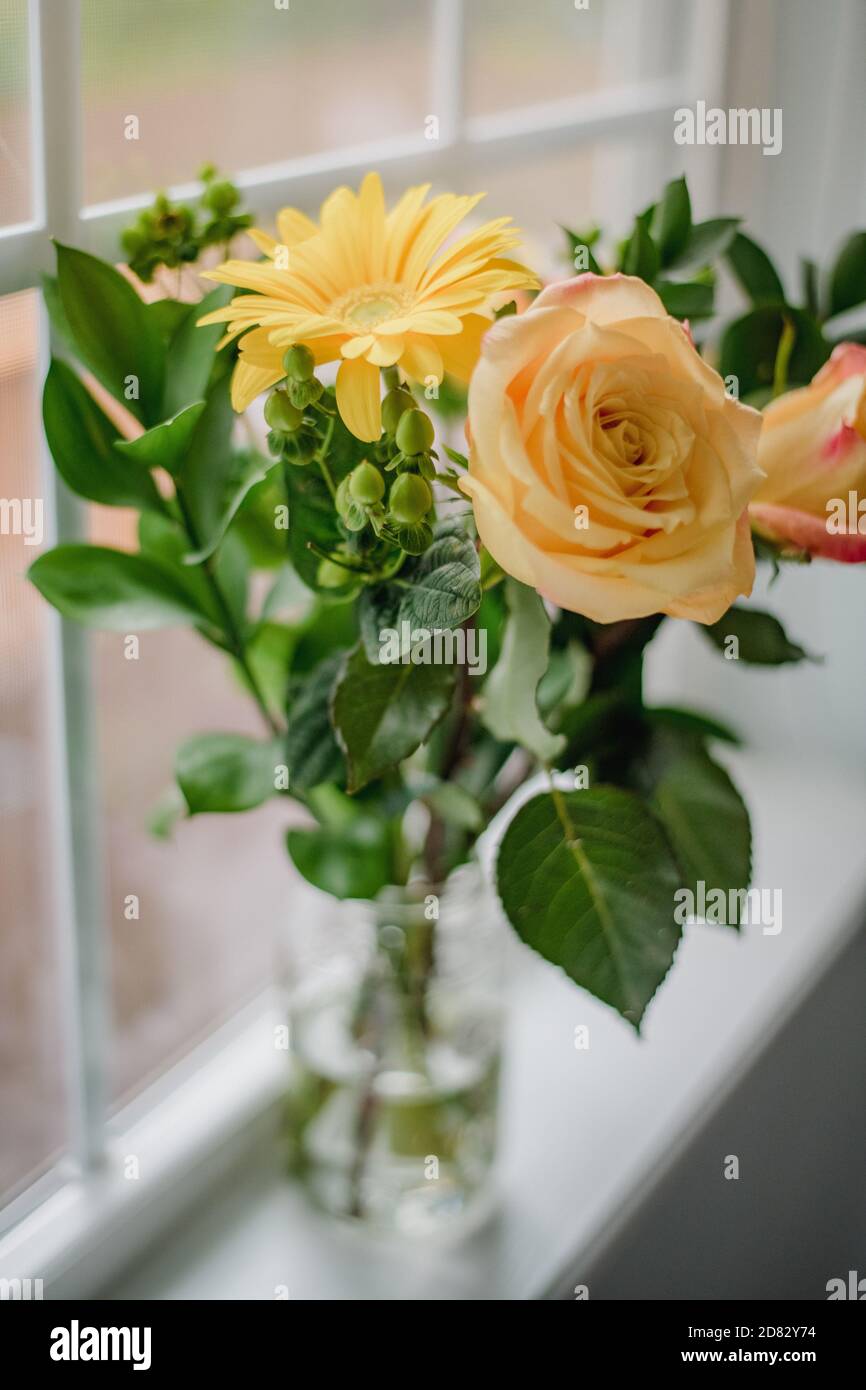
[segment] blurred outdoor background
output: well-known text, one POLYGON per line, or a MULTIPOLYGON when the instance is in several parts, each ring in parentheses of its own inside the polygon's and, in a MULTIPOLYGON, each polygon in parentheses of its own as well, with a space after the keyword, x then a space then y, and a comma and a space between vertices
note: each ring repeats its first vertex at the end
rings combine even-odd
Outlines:
MULTIPOLYGON (((682 78, 682 105, 703 94, 724 105, 783 108, 783 153, 770 159, 754 148, 681 149, 673 143, 673 119, 601 124, 596 138, 532 148, 519 139, 455 148, 448 183, 458 192, 488 191, 483 215, 511 214, 525 231, 524 256, 552 278, 569 273, 559 223, 626 230, 629 217, 687 167, 698 217, 740 212, 790 277, 803 253, 825 262, 846 232, 866 225, 866 94, 849 54, 865 52, 862 0, 718 0, 728 25, 696 35, 693 10, 709 23, 714 7, 681 0, 593 0, 585 10, 565 0, 468 0, 462 56, 462 118, 493 134, 508 113, 570 102, 599 100, 625 86, 682 78), (697 56, 717 83, 712 93, 693 90, 697 56)), ((147 817, 171 781, 174 748, 200 729, 253 729, 251 713, 220 656, 186 632, 144 633, 138 662, 124 659, 122 635, 97 634, 91 642, 101 900, 110 946, 110 1099, 118 1106, 249 1000, 272 978, 279 933, 291 919, 294 881, 281 843, 286 813, 276 802, 239 818, 204 817, 182 826, 168 843, 148 834, 147 817), (141 920, 125 920, 126 895, 140 896, 141 920)), ((231 174, 318 157, 337 166, 345 149, 402 135, 418 137, 436 108, 433 81, 434 0, 292 0, 287 12, 267 0, 81 0, 83 204, 90 209, 190 181, 206 159, 231 174), (138 116, 140 140, 124 139, 124 119, 138 116)), ((1 535, 0 554, 0 1201, 51 1161, 66 1145, 60 991, 66 878, 56 870, 68 792, 49 737, 58 702, 49 612, 22 576, 38 551, 18 536, 1 535)), ((651 664, 651 693, 716 712, 754 739, 790 753, 864 763, 865 576, 820 566, 784 574, 768 601, 798 641, 826 657, 825 665, 751 674, 717 660, 684 625, 668 624, 651 664)), ((0 498, 41 497, 45 491, 39 405, 46 343, 38 289, 0 297, 0 498)), ((0 235, 34 216, 34 162, 29 115, 31 75, 27 0, 0 0, 0 235)), ((102 511, 87 522, 92 535, 116 546, 135 543, 131 517, 102 511)), ((405 180, 384 169, 392 198, 405 180)), ((410 178, 427 179, 422 150, 410 178)), ((734 309, 737 295, 726 286, 722 303, 734 309)), ((296 201, 289 179, 282 202, 296 201)))

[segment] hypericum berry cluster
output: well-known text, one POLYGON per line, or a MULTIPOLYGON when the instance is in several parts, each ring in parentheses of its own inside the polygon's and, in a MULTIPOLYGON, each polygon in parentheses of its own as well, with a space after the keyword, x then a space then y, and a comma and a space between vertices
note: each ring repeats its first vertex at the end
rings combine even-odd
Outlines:
POLYGON ((401 562, 402 554, 418 555, 427 549, 434 537, 431 522, 434 499, 431 484, 436 477, 433 424, 405 386, 391 388, 382 402, 383 434, 366 456, 334 487, 328 471, 328 435, 318 415, 333 415, 332 400, 316 377, 314 354, 302 343, 289 348, 283 357, 286 381, 273 390, 265 405, 269 449, 287 464, 305 466, 317 460, 326 474, 346 542, 333 552, 323 552, 317 578, 320 587, 345 588, 348 582, 374 582, 401 562))
POLYGON ((134 224, 122 234, 121 243, 131 270, 144 282, 150 283, 159 267, 175 269, 198 260, 204 250, 213 245, 226 245, 240 232, 251 226, 253 221, 251 214, 240 211, 241 193, 229 180, 219 178, 213 165, 205 165, 199 176, 204 186, 197 208, 185 203, 172 203, 163 192, 157 195, 152 206, 141 211, 134 224))
POLYGON ((289 348, 283 356, 283 367, 286 373, 285 384, 274 391, 266 402, 264 412, 269 429, 268 445, 274 455, 295 466, 305 466, 312 462, 321 444, 317 421, 312 411, 325 415, 333 413, 322 401, 324 390, 322 384, 315 376, 315 360, 311 350, 299 343, 289 348))

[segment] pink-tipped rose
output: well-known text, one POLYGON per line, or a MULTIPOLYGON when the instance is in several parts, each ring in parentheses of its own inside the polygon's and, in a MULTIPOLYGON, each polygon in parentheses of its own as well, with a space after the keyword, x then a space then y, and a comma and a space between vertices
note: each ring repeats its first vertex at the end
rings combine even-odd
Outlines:
POLYGON ((851 563, 866 561, 866 347, 849 343, 838 345, 809 386, 789 392, 766 407, 758 454, 759 465, 766 475, 749 507, 754 529, 771 540, 808 552, 813 556, 851 563))

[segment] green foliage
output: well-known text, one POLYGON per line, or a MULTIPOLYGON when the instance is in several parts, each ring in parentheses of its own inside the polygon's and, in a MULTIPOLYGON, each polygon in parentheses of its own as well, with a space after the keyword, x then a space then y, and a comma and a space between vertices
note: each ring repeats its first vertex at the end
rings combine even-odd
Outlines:
POLYGON ((58 470, 68 487, 79 496, 109 506, 137 507, 162 512, 163 504, 147 466, 135 454, 125 457, 117 450, 124 447, 119 432, 85 389, 73 371, 63 362, 52 358, 43 393, 43 420, 47 441, 58 470))
POLYGON ((160 301, 149 307, 152 313, 167 304, 183 312, 174 315, 166 347, 166 377, 162 411, 164 417, 172 416, 190 404, 205 398, 209 386, 215 377, 219 376, 225 360, 215 355, 216 346, 223 334, 224 325, 218 324, 199 327, 199 319, 228 303, 232 293, 228 286, 218 286, 197 304, 180 306, 173 301, 160 301))
POLYGON ((816 661, 802 647, 788 638, 781 623, 772 614, 749 608, 734 606, 717 623, 710 625, 699 625, 699 629, 719 651, 736 650, 737 658, 751 664, 776 665, 799 662, 803 660, 816 661), (730 648, 730 638, 736 638, 736 648, 730 648))
POLYGON ((593 995, 613 1007, 638 1030, 646 1008, 671 965, 680 934, 673 918, 674 895, 682 880, 660 823, 636 795, 605 785, 578 792, 537 795, 521 807, 504 833, 497 859, 497 885, 505 912, 521 939, 593 995))
POLYGON ((280 740, 264 743, 239 734, 209 733, 195 736, 181 745, 176 755, 175 776, 190 814, 241 812, 258 806, 275 793, 277 767, 282 763, 284 757, 280 740))
POLYGON ((135 439, 118 441, 117 448, 148 476, 148 480, 152 483, 147 470, 156 467, 163 469, 173 475, 178 472, 190 446, 192 436, 204 409, 204 402, 200 401, 181 410, 177 415, 146 431, 135 439))
POLYGON ((550 633, 550 623, 541 600, 534 590, 509 579, 506 583, 508 618, 499 661, 486 682, 482 717, 486 727, 498 740, 519 743, 543 763, 555 758, 564 746, 565 738, 551 733, 542 722, 537 707, 536 692, 548 666, 550 633))
POLYGON ((205 249, 218 243, 226 246, 239 233, 252 225, 252 215, 241 210, 241 194, 229 180, 219 178, 214 166, 206 165, 199 174, 204 186, 197 206, 171 201, 165 193, 159 193, 150 207, 141 211, 133 224, 122 233, 121 244, 131 270, 146 283, 151 282, 158 268, 176 269, 198 260, 205 249))
POLYGON ((654 211, 651 230, 663 266, 669 265, 684 251, 689 239, 692 227, 691 202, 685 178, 678 178, 668 183, 662 198, 654 211))
POLYGON ((304 878, 316 887, 338 899, 371 899, 390 882, 391 868, 389 831, 386 822, 365 811, 356 811, 344 819, 311 829, 290 829, 287 835, 287 848, 293 863, 304 878))
POLYGON ((28 575, 41 594, 65 616, 86 626, 121 632, 136 631, 193 624, 205 617, 190 589, 180 584, 169 570, 150 558, 86 544, 66 544, 45 552, 30 567, 28 575))
POLYGON ((829 300, 828 311, 830 315, 841 313, 866 301, 866 232, 857 232, 847 239, 840 251, 830 274, 829 300))
POLYGON ((379 632, 385 628, 393 629, 402 634, 404 623, 408 623, 410 632, 419 629, 427 631, 457 628, 476 612, 481 602, 480 567, 477 550, 460 522, 447 522, 437 525, 432 543, 422 556, 410 559, 391 582, 369 588, 360 596, 359 607, 361 633, 368 659, 372 662, 383 660, 379 632))
POLYGON ((665 731, 657 740, 653 755, 660 765, 652 781, 651 803, 664 828, 683 876, 682 886, 697 894, 697 882, 725 891, 747 889, 751 879, 751 832, 748 812, 739 793, 727 773, 696 743, 665 731))
POLYGON ((568 243, 569 260, 574 270, 585 260, 585 270, 594 274, 602 274, 601 269, 593 253, 592 248, 597 239, 597 234, 582 235, 567 228, 562 228, 568 243), (581 255, 577 256, 580 250, 581 255))
POLYGON ((741 232, 737 232, 727 249, 726 260, 740 285, 755 307, 784 304, 786 300, 784 289, 780 278, 768 255, 758 244, 741 232))
POLYGON ((829 356, 830 347, 824 338, 819 325, 809 314, 794 308, 765 305, 752 311, 728 325, 723 334, 720 345, 719 373, 724 377, 737 376, 741 398, 773 384, 776 377, 776 368, 786 323, 793 333, 793 343, 787 363, 786 380, 790 385, 807 384, 829 356))
POLYGON ((305 791, 326 782, 345 783, 346 773, 344 758, 331 724, 331 705, 344 661, 344 654, 338 651, 322 659, 305 677, 298 681, 289 704, 286 752, 292 786, 295 791, 305 791))
POLYGON ((348 790, 356 791, 410 756, 428 737, 449 708, 456 680, 456 669, 448 665, 422 664, 385 665, 371 663, 360 644, 346 662, 333 695, 332 718, 338 741, 345 755, 348 768, 348 790))
MULTIPOLYGON (((549 607, 533 589, 508 577, 477 542, 458 481, 469 460, 436 438, 433 422, 390 368, 380 440, 364 444, 349 433, 304 344, 288 348, 281 380, 265 405, 270 458, 239 444, 228 384, 237 349, 214 353, 224 326, 197 327, 201 316, 226 303, 232 291, 220 286, 196 306, 165 300, 146 305, 114 266, 58 246, 58 275, 44 284, 57 353, 46 379, 43 410, 48 441, 59 472, 73 492, 97 504, 140 511, 138 555, 85 545, 61 545, 38 558, 29 572, 38 590, 68 619, 121 632, 187 624, 224 652, 262 717, 263 737, 224 733, 195 735, 178 750, 174 794, 161 808, 155 825, 165 835, 178 814, 240 813, 287 789, 314 822, 286 832, 287 853, 306 880, 338 898, 368 897, 415 874, 436 884, 471 854, 475 839, 537 765, 588 770, 588 785, 561 791, 562 773, 514 814, 501 842, 496 879, 506 913, 522 940, 637 1027, 676 951, 675 893, 701 882, 725 892, 747 888, 752 865, 749 815, 727 771, 709 753, 710 744, 737 740, 723 724, 693 711, 645 707, 642 660, 662 616, 602 625, 549 607), (483 677, 440 663, 422 634, 483 629, 490 667, 483 677), (137 438, 124 440, 75 367, 94 375, 144 428, 137 438), (382 650, 380 631, 417 634, 391 654, 382 650), (447 521, 440 520, 442 487, 451 489, 447 521)), ((741 397, 761 402, 811 378, 829 354, 834 327, 825 320, 866 302, 866 232, 850 237, 829 269, 803 263, 802 305, 792 304, 770 256, 728 217, 694 223, 687 182, 678 177, 638 217, 610 261, 601 260, 600 231, 566 232, 570 254, 598 275, 610 263, 654 286, 669 314, 698 323, 713 319, 718 264, 723 261, 747 299, 743 314, 721 332, 717 358, 722 375, 737 377, 741 397)), ((249 221, 235 186, 208 168, 197 208, 158 198, 124 239, 133 266, 143 277, 196 260, 204 245, 226 242, 249 221)), ((721 650, 734 635, 743 661, 777 665, 809 658, 771 615, 736 606, 703 633, 721 650)), ((454 420, 465 411, 466 391, 445 379, 430 411, 454 420)), ((759 539, 758 553, 787 559, 759 539)))
POLYGON ((166 362, 165 350, 156 325, 130 283, 113 267, 93 256, 57 243, 58 290, 64 316, 80 359, 110 393, 147 426, 160 421, 166 362))

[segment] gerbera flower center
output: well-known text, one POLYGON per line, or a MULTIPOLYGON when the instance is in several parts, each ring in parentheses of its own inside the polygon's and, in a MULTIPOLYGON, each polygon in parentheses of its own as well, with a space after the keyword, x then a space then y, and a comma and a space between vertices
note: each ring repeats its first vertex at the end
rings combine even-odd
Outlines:
POLYGON ((403 288, 392 284, 366 286, 351 290, 333 303, 331 311, 334 317, 343 321, 349 329, 366 331, 403 313, 410 307, 410 297, 403 288))

